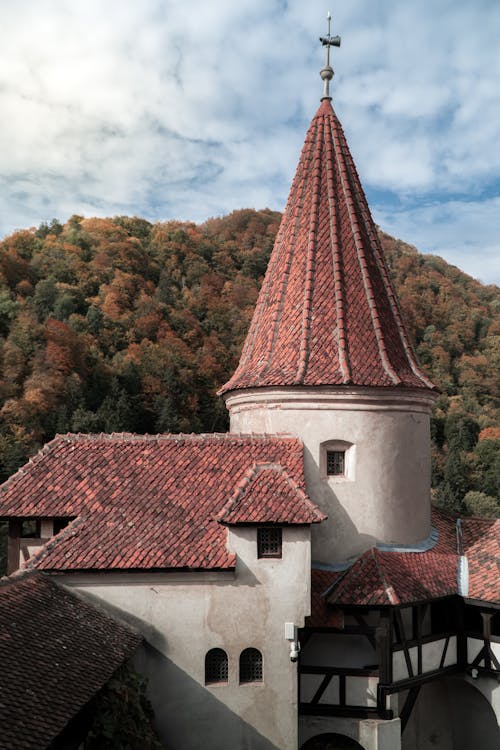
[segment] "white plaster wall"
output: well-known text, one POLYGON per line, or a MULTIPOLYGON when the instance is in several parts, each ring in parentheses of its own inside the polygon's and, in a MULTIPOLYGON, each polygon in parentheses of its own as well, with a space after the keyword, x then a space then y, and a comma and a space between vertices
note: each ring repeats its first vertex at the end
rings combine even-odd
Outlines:
MULTIPOLYGON (((491 706, 493 711, 495 714, 498 725, 500 725, 500 677, 481 675, 475 679, 468 673, 463 676, 464 681, 466 682, 482 694, 491 706)), ((500 745, 500 737, 499 739, 499 747, 500 745)))
MULTIPOLYGON (((439 669, 442 656, 445 645, 445 639, 438 640, 425 643, 422 647, 422 670, 424 673, 434 671, 439 669)), ((395 682, 408 679, 411 675, 409 675, 405 657, 403 649, 393 652, 393 678, 395 682)), ((457 647, 456 636, 450 638, 443 665, 444 668, 457 663, 457 647)), ((413 675, 416 675, 418 670, 418 647, 410 647, 409 653, 413 671, 413 675)))
POLYGON ((192 750, 198 749, 219 750, 224 747, 251 750, 290 750, 297 746, 297 667, 289 658, 290 646, 284 637, 284 623, 290 621, 301 627, 309 610, 310 592, 310 531, 308 527, 284 528, 283 533, 283 558, 279 559, 257 559, 256 528, 232 528, 228 533, 228 547, 238 555, 236 573, 168 573, 120 574, 106 573, 95 575, 73 574, 62 577, 64 584, 101 603, 142 631, 148 645, 137 667, 149 677, 149 690, 159 730, 166 746, 192 750), (245 647, 256 647, 264 654, 264 683, 239 685, 238 670, 239 655, 245 647), (229 656, 229 683, 221 685, 204 686, 204 663, 206 651, 214 647, 224 648, 229 656))
POLYGON ((439 680, 423 685, 421 689, 409 721, 402 738, 402 750, 470 750, 475 747, 479 750, 497 750, 500 745, 500 736, 497 719, 487 696, 482 695, 478 685, 473 684, 460 677, 439 680))
POLYGON ((313 559, 323 562, 339 561, 364 551, 379 541, 386 543, 412 544, 425 539, 430 531, 430 412, 434 398, 433 393, 400 389, 340 388, 333 389, 309 388, 280 390, 265 388, 229 393, 226 398, 226 404, 230 412, 232 432, 252 433, 289 433, 303 439, 307 490, 310 496, 329 516, 329 520, 313 527, 313 559), (350 478, 321 477, 320 464, 321 445, 328 441, 344 441, 354 445, 354 462, 350 478))
POLYGON ((346 677, 346 703, 350 705, 376 708, 377 704, 377 697, 378 677, 372 676, 369 677, 357 676, 346 677))

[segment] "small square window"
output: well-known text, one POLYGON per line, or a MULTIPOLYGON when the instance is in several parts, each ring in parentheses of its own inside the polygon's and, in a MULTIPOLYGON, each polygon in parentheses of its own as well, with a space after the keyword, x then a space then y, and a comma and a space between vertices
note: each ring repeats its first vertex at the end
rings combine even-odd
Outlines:
POLYGON ((327 476, 345 476, 345 451, 327 451, 327 476))
POLYGON ((263 527, 257 529, 258 558, 282 558, 282 529, 278 527, 263 527))
POLYGON ((23 519, 21 527, 21 538, 35 538, 40 537, 40 524, 38 519, 23 519))

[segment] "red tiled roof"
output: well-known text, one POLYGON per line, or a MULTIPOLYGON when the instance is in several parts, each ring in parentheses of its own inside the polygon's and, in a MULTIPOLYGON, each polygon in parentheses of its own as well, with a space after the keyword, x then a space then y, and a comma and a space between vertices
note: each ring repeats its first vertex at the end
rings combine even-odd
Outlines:
POLYGON ((313 569, 311 577, 311 614, 306 620, 306 627, 323 628, 341 628, 343 624, 343 615, 340 609, 327 605, 325 598, 328 592, 335 583, 343 576, 343 572, 313 569))
POLYGON ((308 498, 305 493, 282 466, 278 464, 261 463, 253 465, 246 473, 229 502, 217 517, 217 520, 227 524, 250 523, 272 523, 307 524, 322 522, 326 517, 308 498))
POLYGON ((216 519, 236 493, 250 470, 258 464, 270 464, 282 468, 272 474, 280 477, 280 492, 270 492, 265 483, 248 483, 248 497, 252 497, 252 505, 245 501, 236 513, 239 522, 256 522, 257 515, 284 523, 308 523, 320 520, 321 514, 305 496, 302 443, 297 438, 268 436, 182 435, 158 436, 110 435, 59 435, 0 488, 0 517, 75 517, 74 521, 32 557, 29 565, 42 569, 157 569, 172 568, 215 569, 235 567, 235 557, 226 547, 226 530, 216 519), (281 490, 286 490, 286 498, 299 507, 293 512, 281 498, 281 490))
POLYGON ((468 518, 461 521, 462 529, 462 553, 467 557, 469 580, 468 598, 484 601, 500 603, 500 520, 489 520, 474 518, 468 518))
POLYGON ((2 580, 0 584, 0 750, 38 750, 46 747, 58 736, 68 723, 109 680, 121 664, 132 655, 143 639, 139 635, 39 573, 31 573, 2 580))
POLYGON ((379 239, 341 126, 329 101, 323 100, 309 128, 280 228, 237 370, 220 392, 261 386, 336 385, 434 387, 420 370, 410 344, 383 257, 379 239))
POLYGON ((464 593, 459 590, 459 554, 467 558, 469 573, 469 586, 466 598, 495 603, 500 603, 500 521, 470 518, 461 519, 462 535, 460 545, 457 539, 456 519, 441 510, 433 509, 433 524, 438 530, 438 542, 433 548, 424 552, 400 552, 386 551, 375 548, 366 550, 345 573, 312 570, 313 592, 311 626, 324 628, 328 617, 328 607, 355 606, 381 606, 409 604, 464 593))

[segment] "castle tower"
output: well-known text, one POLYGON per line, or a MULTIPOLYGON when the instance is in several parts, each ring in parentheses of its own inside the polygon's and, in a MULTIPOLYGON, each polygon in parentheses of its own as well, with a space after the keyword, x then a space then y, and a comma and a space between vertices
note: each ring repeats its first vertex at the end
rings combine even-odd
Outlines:
POLYGON ((430 535, 430 413, 435 396, 434 387, 421 371, 411 346, 382 253, 378 235, 340 123, 332 107, 328 87, 333 74, 329 58, 330 46, 340 46, 340 38, 328 36, 321 40, 327 51, 327 63, 321 73, 325 86, 324 95, 309 128, 264 281, 237 370, 221 390, 230 414, 231 432, 288 433, 301 437, 304 444, 307 490, 330 519, 313 532, 313 559, 325 563, 346 559, 378 543, 415 546, 430 535))

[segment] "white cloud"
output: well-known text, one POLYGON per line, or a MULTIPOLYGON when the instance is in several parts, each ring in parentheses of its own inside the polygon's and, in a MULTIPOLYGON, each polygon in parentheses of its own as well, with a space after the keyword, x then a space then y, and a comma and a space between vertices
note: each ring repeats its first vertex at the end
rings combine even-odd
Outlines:
POLYGON ((389 212, 384 208, 375 207, 374 215, 378 223, 388 232, 414 245, 422 251, 439 255, 473 277, 487 283, 500 283, 500 244, 498 234, 498 229, 500 210, 500 198, 493 198, 481 202, 471 201, 450 201, 446 203, 432 203, 416 207, 389 212))
MULTIPOLYGON (((305 132, 321 94, 320 70, 324 56, 316 37, 325 32, 325 7, 316 0, 306 5, 300 0, 191 0, 106 0, 18 0, 14 3, 0 2, 0 23, 4 34, 0 55, 0 179, 2 186, 0 233, 77 213, 90 215, 137 214, 153 219, 172 217, 198 220, 245 206, 283 208, 305 132)), ((437 252, 448 250, 443 215, 455 218, 455 206, 466 205, 467 231, 477 255, 495 246, 495 219, 488 209, 500 181, 498 57, 496 31, 500 24, 500 4, 484 0, 422 0, 418 3, 401 3, 396 0, 355 0, 338 6, 332 29, 343 37, 341 49, 333 52, 335 70, 334 99, 367 190, 383 189, 415 208, 398 212, 399 224, 383 204, 378 207, 383 227, 413 242, 416 234, 437 252), (484 220, 486 211, 492 224, 491 237, 481 245, 473 224, 484 220), (416 233, 418 217, 426 218, 426 228, 416 233)), ((466 242, 454 231, 455 263, 467 262, 466 242)), ((490 266, 485 254, 484 275, 490 266)))

